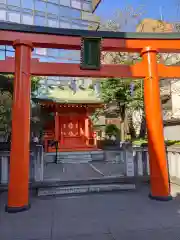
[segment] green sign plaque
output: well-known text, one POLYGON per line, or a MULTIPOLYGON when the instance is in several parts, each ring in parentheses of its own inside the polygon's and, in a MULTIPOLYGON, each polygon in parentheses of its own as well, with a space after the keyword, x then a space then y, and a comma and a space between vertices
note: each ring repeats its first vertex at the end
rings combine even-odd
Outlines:
POLYGON ((88 70, 99 70, 101 66, 101 38, 93 38, 87 37, 89 38, 82 38, 81 47, 81 69, 88 70))

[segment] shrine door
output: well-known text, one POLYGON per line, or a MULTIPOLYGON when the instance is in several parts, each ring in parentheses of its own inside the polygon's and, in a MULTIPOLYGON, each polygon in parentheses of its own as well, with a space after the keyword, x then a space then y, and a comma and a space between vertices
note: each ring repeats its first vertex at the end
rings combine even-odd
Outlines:
POLYGON ((84 145, 85 143, 83 140, 83 136, 81 136, 80 128, 81 124, 81 122, 80 118, 73 116, 60 116, 60 122, 61 140, 61 148, 70 148, 72 149, 80 147, 84 145))

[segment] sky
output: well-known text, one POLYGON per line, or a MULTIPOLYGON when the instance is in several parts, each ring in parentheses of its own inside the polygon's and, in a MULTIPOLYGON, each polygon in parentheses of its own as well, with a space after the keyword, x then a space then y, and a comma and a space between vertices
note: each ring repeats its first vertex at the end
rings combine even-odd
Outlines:
POLYGON ((101 4, 98 7, 95 13, 97 15, 104 19, 111 19, 117 9, 123 9, 131 5, 134 9, 138 9, 138 7, 143 5, 144 14, 143 16, 144 18, 148 18, 161 19, 160 9, 162 9, 163 20, 168 21, 180 21, 180 10, 178 15, 177 13, 178 11, 178 1, 180 5, 180 0, 102 0, 101 4))

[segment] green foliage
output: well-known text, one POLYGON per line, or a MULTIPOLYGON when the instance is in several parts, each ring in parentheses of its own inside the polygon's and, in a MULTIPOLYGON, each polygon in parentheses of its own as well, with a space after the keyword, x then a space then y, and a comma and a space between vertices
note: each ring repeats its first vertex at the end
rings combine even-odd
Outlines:
POLYGON ((11 120, 11 111, 12 99, 12 95, 7 91, 0 91, 0 131, 3 132, 4 132, 5 137, 9 134, 10 130, 11 120))
POLYGON ((114 78, 112 79, 108 79, 101 82, 102 97, 103 99, 106 104, 112 103, 114 100, 117 104, 117 108, 118 106, 120 116, 122 117, 123 113, 122 111, 122 107, 125 107, 132 110, 132 111, 136 110, 143 109, 144 105, 143 92, 143 82, 140 80, 134 80, 134 89, 132 97, 130 91, 130 86, 132 82, 132 80, 128 79, 122 79, 114 78))
POLYGON ((105 129, 105 131, 106 135, 111 136, 119 136, 120 131, 118 127, 114 124, 108 124, 105 129))
MULTIPOLYGON (((13 87, 14 75, 12 74, 0 74, 0 89, 3 91, 7 91, 11 93, 12 95, 13 93, 13 87)), ((31 94, 34 95, 40 86, 40 81, 41 77, 37 76, 36 78, 36 76, 32 76, 31 79, 31 94)))
MULTIPOLYGON (((134 86, 133 94, 131 94, 131 90, 130 89, 132 81, 131 79, 122 79, 115 78, 111 79, 108 79, 101 82, 102 98, 106 104, 108 110, 108 107, 111 103, 116 104, 116 112, 123 122, 125 122, 125 129, 122 128, 121 131, 125 131, 131 135, 131 139, 133 139, 136 137, 136 133, 134 128, 132 119, 132 115, 134 111, 142 110, 142 112, 144 112, 144 108, 143 89, 143 81, 141 80, 133 80, 134 86)), ((140 135, 145 135, 145 130, 143 132, 141 128, 140 135)), ((145 124, 141 126, 143 126, 143 128, 145 128, 145 124)), ((121 136, 121 139, 123 139, 123 136, 121 136)))
MULTIPOLYGON (((0 75, 0 131, 3 132, 4 132, 4 136, 9 134, 11 130, 11 114, 13 90, 13 85, 14 75, 10 74, 5 74, 7 75, 1 74, 0 75)), ((34 96, 36 92, 40 85, 39 82, 41 78, 42 77, 33 77, 35 76, 31 77, 31 95, 34 96)))

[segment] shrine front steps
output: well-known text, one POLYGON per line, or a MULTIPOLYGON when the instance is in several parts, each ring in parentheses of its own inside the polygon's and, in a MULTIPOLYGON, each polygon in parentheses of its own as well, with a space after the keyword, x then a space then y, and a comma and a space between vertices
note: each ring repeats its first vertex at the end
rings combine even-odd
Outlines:
MULTIPOLYGON (((87 151, 81 152, 83 151, 76 152, 78 151, 72 152, 58 152, 57 155, 57 163, 87 163, 93 161, 99 161, 104 160, 104 152, 100 150, 101 151, 87 151)), ((56 154, 57 153, 46 153, 44 157, 45 164, 46 163, 55 162, 56 154)))
POLYGON ((96 179, 86 180, 70 181, 62 182, 64 181, 54 183, 52 182, 48 184, 44 182, 44 186, 37 188, 37 193, 38 197, 59 196, 67 196, 82 195, 100 193, 116 192, 133 191, 137 190, 134 178, 124 177, 120 178, 112 178, 96 179))

